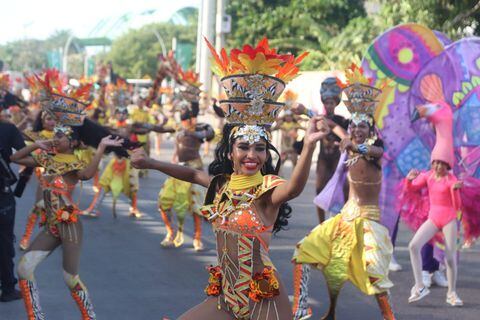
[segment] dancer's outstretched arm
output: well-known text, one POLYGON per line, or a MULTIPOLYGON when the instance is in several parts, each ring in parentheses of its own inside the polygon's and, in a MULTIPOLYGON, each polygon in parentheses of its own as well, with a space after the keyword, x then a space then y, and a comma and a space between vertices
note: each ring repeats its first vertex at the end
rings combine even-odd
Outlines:
POLYGON ((77 178, 80 180, 89 180, 94 176, 98 169, 99 164, 101 160, 106 148, 110 146, 111 147, 119 147, 123 145, 124 140, 119 137, 114 138, 110 135, 103 138, 98 146, 94 156, 91 161, 86 168, 82 169, 77 172, 77 178))
POLYGON ((14 153, 14 154, 10 156, 10 161, 11 161, 17 164, 23 165, 29 167, 34 167, 39 166, 31 155, 31 153, 40 148, 46 150, 51 150, 53 144, 53 140, 40 140, 28 145, 14 153))
POLYGON ((272 205, 278 207, 283 203, 298 196, 303 190, 307 181, 310 172, 312 156, 317 142, 328 134, 330 130, 327 122, 320 116, 316 116, 309 120, 308 128, 307 128, 304 140, 304 146, 296 165, 293 170, 290 180, 276 188, 274 190, 271 195, 272 205))
POLYGON ((156 160, 149 158, 143 149, 139 147, 139 149, 134 150, 131 156, 131 162, 134 167, 140 169, 152 169, 160 171, 170 176, 180 180, 200 185, 206 187, 210 185, 211 177, 207 173, 201 170, 194 169, 179 165, 156 160))

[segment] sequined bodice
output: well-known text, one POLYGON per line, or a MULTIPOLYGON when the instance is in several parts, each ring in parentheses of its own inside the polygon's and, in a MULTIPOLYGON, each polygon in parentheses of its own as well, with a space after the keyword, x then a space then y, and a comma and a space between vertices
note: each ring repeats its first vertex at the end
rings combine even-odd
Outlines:
POLYGON ((249 293, 251 281, 254 275, 262 273, 266 268, 272 270, 274 268, 268 255, 268 249, 273 226, 266 226, 262 220, 256 202, 263 194, 284 182, 281 178, 274 176, 265 176, 262 184, 243 190, 230 190, 226 183, 217 193, 213 204, 205 206, 202 211, 203 215, 211 221, 216 236, 218 260, 222 276, 221 285, 225 301, 233 313, 240 319, 248 318, 249 310, 249 293))

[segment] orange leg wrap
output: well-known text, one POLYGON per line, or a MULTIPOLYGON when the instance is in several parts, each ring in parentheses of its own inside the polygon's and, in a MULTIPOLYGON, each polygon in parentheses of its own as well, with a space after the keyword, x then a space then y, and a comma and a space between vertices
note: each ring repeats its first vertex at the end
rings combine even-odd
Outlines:
POLYGON ((30 213, 27 219, 27 222, 25 232, 21 240, 20 241, 20 247, 25 250, 29 245, 30 239, 32 235, 37 219, 38 217, 39 219, 40 209, 35 206, 30 213))
POLYGON ((32 281, 20 279, 19 281, 19 285, 24 302, 27 314, 27 320, 46 320, 40 308, 37 289, 35 283, 32 281))
POLYGON ((171 223, 170 218, 166 211, 162 210, 164 209, 159 208, 160 214, 164 223, 168 233, 172 235, 173 235, 174 231, 172 226, 171 223))
POLYGON ((71 290, 71 295, 75 301, 81 313, 81 319, 84 320, 91 320, 96 319, 95 313, 93 311, 93 306, 90 301, 87 292, 83 290, 71 290))
POLYGON ((383 317, 384 320, 395 320, 395 316, 393 312, 392 306, 390 301, 389 294, 386 292, 379 294, 376 295, 377 302, 379 306, 382 313, 383 317))
POLYGON ((134 210, 137 210, 137 196, 136 192, 132 194, 131 201, 131 205, 134 210))
POLYGON ((194 239, 199 241, 201 240, 202 230, 202 217, 196 214, 193 214, 194 222, 194 239))
POLYGON ((294 316, 293 319, 297 320, 300 319, 307 319, 311 317, 312 313, 311 309, 308 306, 308 286, 310 267, 309 265, 294 263, 294 273, 293 277, 294 281, 293 286, 294 286, 293 307, 292 311, 294 316))

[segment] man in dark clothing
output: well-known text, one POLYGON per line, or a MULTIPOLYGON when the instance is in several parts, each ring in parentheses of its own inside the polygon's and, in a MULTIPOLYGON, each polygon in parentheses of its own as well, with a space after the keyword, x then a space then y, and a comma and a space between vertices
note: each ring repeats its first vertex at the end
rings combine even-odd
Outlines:
MULTIPOLYGON (((0 273, 1 289, 0 302, 6 302, 22 298, 20 292, 14 288, 17 281, 14 274, 14 265, 13 260, 15 255, 14 242, 15 200, 10 184, 12 182, 3 175, 0 178, 0 273)), ((12 148, 19 150, 25 146, 22 136, 16 126, 10 123, 0 120, 0 150, 3 161, 3 171, 9 170, 9 158, 12 153, 12 148)))
MULTIPOLYGON (((318 155, 316 173, 317 173, 316 182, 316 194, 318 194, 324 189, 328 182, 332 177, 337 167, 340 156, 339 143, 341 139, 337 134, 332 131, 326 137, 321 140, 321 147, 318 155)), ((331 128, 336 125, 341 126, 344 130, 348 130, 349 120, 339 115, 334 114, 335 108, 340 104, 342 90, 337 83, 337 78, 333 77, 329 77, 322 82, 320 91, 321 99, 326 111, 325 118, 330 121, 331 128)), ((303 104, 298 104, 291 109, 296 114, 304 114, 310 117, 315 115, 314 111, 307 109, 303 104)), ((317 206, 317 212, 320 224, 325 220, 325 211, 317 206)), ((344 185, 344 194, 348 196, 348 184, 344 185)))

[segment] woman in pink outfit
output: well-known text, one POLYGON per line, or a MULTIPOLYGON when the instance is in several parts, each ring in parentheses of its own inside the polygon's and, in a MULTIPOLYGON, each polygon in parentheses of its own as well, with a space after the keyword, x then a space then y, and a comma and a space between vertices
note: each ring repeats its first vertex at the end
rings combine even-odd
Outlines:
POLYGON ((410 171, 406 178, 405 186, 406 192, 419 191, 424 188, 428 189, 429 208, 428 213, 428 218, 420 227, 415 234, 409 245, 410 256, 416 285, 412 288, 409 303, 417 301, 429 294, 429 289, 423 284, 422 271, 421 248, 428 242, 433 239, 438 232, 443 233, 445 245, 445 261, 447 269, 448 289, 446 302, 453 306, 460 306, 464 304, 456 293, 457 261, 456 262, 458 229, 457 217, 461 207, 461 202, 459 190, 462 186, 462 182, 457 179, 454 174, 450 172, 454 165, 453 139, 452 132, 452 112, 449 106, 443 101, 417 107, 419 115, 424 116, 435 126, 436 136, 436 142, 431 157, 432 170, 421 173, 414 169, 410 171))

